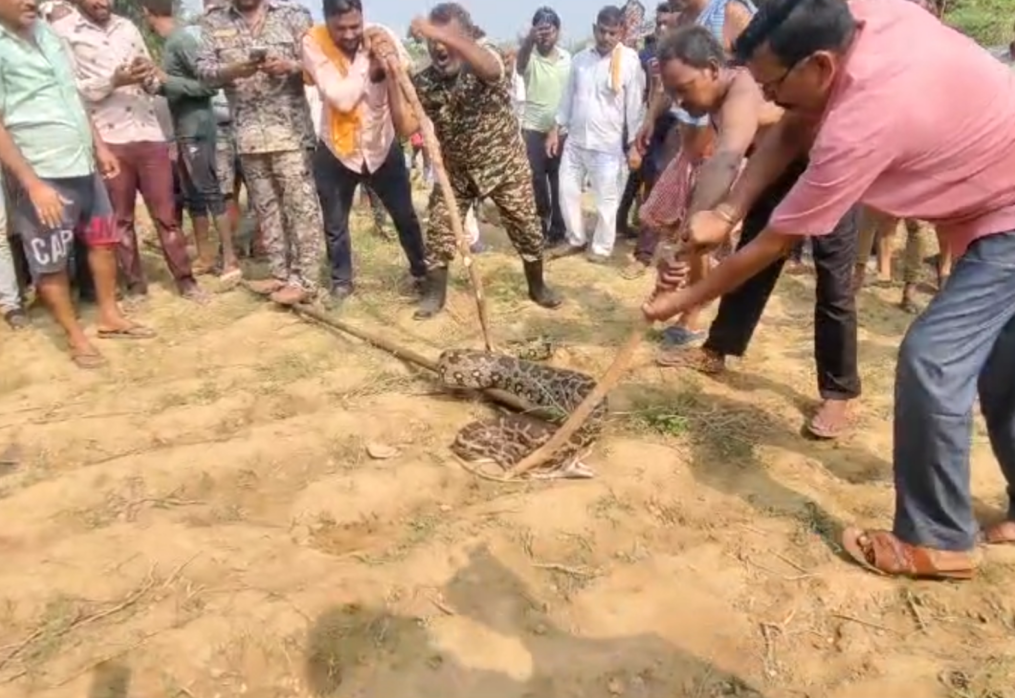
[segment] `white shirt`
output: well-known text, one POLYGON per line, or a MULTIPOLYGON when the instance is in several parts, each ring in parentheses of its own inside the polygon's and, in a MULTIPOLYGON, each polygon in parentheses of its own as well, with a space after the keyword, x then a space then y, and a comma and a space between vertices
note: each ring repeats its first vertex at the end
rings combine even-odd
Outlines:
POLYGON ((629 141, 634 139, 644 118, 645 77, 637 52, 625 46, 614 49, 621 53, 619 89, 615 91, 611 84, 611 53, 603 57, 593 46, 579 52, 572 57, 571 71, 557 115, 557 125, 568 133, 568 143, 585 149, 614 154, 623 152, 625 129, 629 141))

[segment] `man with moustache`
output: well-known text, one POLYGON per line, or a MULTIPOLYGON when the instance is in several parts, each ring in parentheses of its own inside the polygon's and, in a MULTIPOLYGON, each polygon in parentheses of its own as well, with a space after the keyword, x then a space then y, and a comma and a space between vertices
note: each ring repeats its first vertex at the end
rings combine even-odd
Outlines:
MULTIPOLYGON (((562 300, 545 284, 543 269, 543 236, 533 194, 530 169, 517 120, 511 104, 511 77, 502 54, 485 39, 485 34, 473 24, 469 12, 456 2, 436 4, 427 18, 414 19, 412 33, 427 42, 432 65, 416 74, 414 81, 422 106, 433 123, 462 220, 471 207, 485 197, 495 205, 509 237, 522 260, 530 299, 544 308, 557 308, 562 300)), ((457 254, 448 207, 440 187, 435 186, 430 196, 427 238, 427 275, 424 296, 414 316, 418 319, 432 318, 445 306, 449 264, 457 254)))
POLYGON ((282 305, 292 305, 316 299, 320 293, 321 213, 307 155, 314 142, 313 126, 305 94, 300 42, 313 24, 308 9, 289 0, 234 0, 230 3, 208 7, 200 22, 202 43, 196 60, 198 79, 214 84, 225 84, 244 180, 261 228, 269 259, 271 279, 249 282, 248 287, 282 305))

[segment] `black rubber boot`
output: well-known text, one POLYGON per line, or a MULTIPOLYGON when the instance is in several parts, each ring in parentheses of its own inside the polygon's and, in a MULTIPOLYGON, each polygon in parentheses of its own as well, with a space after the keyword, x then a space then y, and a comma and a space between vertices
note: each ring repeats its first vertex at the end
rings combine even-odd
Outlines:
POLYGON ((542 307, 551 309, 559 307, 563 299, 544 282, 543 260, 531 261, 523 261, 525 275, 528 286, 530 299, 542 307))
POLYGON ((446 301, 448 280, 448 267, 437 267, 428 271, 424 284, 423 296, 414 315, 415 319, 422 320, 431 318, 438 314, 444 307, 446 301))

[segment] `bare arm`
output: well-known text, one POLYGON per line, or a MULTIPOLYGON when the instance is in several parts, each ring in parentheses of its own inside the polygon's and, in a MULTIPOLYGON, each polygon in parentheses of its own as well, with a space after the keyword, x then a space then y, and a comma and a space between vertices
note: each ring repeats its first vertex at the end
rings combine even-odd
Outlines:
POLYGON ((763 192, 783 174, 790 163, 808 151, 816 132, 816 123, 787 111, 777 123, 770 127, 759 140, 743 171, 730 192, 721 204, 735 222, 741 221, 749 209, 763 192))
POLYGON ((527 70, 535 45, 535 36, 534 32, 530 32, 523 41, 520 46, 516 58, 516 70, 518 74, 524 76, 527 70))
POLYGON ((723 43, 726 51, 730 52, 733 44, 751 21, 752 15, 745 5, 735 0, 728 3, 725 9, 725 19, 723 29, 723 43))
POLYGON ((688 210, 688 216, 700 211, 713 209, 728 194, 738 174, 741 164, 757 133, 763 100, 758 86, 749 75, 743 74, 734 79, 719 114, 719 131, 715 152, 700 168, 688 210))

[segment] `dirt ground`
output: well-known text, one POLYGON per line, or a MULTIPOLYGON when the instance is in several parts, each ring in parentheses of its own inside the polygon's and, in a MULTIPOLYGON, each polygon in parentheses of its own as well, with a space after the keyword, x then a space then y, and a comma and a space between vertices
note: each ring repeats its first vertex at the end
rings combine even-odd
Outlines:
MULTIPOLYGON (((890 421, 894 356, 909 317, 893 307, 898 288, 862 292, 860 352, 865 393, 855 434, 837 444, 809 442, 799 432, 816 394, 812 355, 813 278, 784 277, 747 358, 723 381, 655 368, 649 345, 613 397, 611 425, 588 462, 598 473, 595 480, 507 485, 477 479, 463 470, 447 449, 456 430, 491 407, 450 397, 428 375, 356 340, 330 332, 235 290, 199 308, 169 294, 163 279, 137 317, 162 332, 158 340, 102 344, 112 367, 94 375, 73 369, 43 312, 34 311, 35 331, 0 334, 5 369, 0 378, 0 697, 189 698, 332 696, 479 698, 627 697, 1010 698, 1015 695, 1015 550, 990 551, 978 580, 963 585, 885 581, 841 561, 833 535, 843 522, 887 525, 893 506, 890 421)), ((525 302, 520 266, 498 231, 485 230, 496 250, 480 258, 498 343, 546 333, 561 345, 552 362, 600 375, 627 333, 650 280, 632 281, 578 258, 555 262, 550 276, 568 300, 555 314, 525 302)), ((411 300, 395 293, 405 265, 398 245, 373 236, 361 213, 355 236, 359 293, 341 312, 345 319, 435 358, 444 347, 481 346, 461 267, 447 314, 429 323, 413 322, 411 300)), ((982 511, 997 510, 1003 497, 1000 477, 979 422, 974 437, 974 487, 982 511)))

